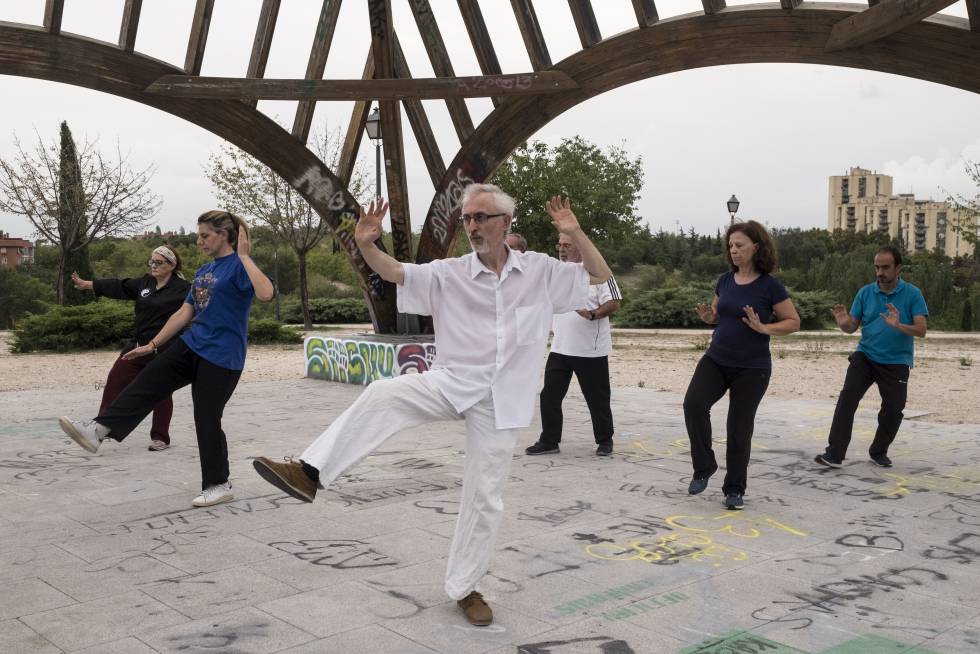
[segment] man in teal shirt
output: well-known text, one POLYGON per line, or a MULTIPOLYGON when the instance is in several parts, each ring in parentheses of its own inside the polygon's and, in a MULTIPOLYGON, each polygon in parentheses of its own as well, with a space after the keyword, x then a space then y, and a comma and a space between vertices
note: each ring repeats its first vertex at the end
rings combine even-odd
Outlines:
POLYGON ((902 266, 901 252, 893 246, 882 246, 874 256, 877 281, 861 288, 855 298, 849 314, 841 303, 833 307, 832 312, 839 329, 849 334, 862 327, 862 334, 856 351, 850 355, 844 386, 839 396, 825 453, 816 456, 815 462, 835 469, 842 466, 851 437, 855 412, 862 398, 872 384, 877 384, 882 400, 875 437, 869 449, 870 459, 879 466, 890 467, 892 463, 887 452, 897 433, 903 418, 910 369, 913 365, 914 344, 913 337, 925 337, 927 329, 926 320, 928 310, 921 291, 915 286, 899 279, 902 266))

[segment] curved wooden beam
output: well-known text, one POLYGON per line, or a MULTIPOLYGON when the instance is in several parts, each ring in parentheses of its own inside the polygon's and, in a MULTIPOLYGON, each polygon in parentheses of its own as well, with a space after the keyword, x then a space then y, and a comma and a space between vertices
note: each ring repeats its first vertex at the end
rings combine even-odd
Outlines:
POLYGON ((380 282, 366 265, 353 241, 353 231, 359 207, 342 182, 306 147, 268 117, 237 100, 199 100, 147 94, 144 89, 160 76, 181 73, 180 69, 157 60, 128 52, 113 45, 73 36, 51 34, 41 27, 0 23, 0 74, 35 78, 78 86, 108 93, 165 111, 197 125, 221 137, 255 157, 289 182, 321 215, 342 245, 359 277, 377 332, 392 333, 396 330, 395 290, 392 285, 380 282))
POLYGON ((564 111, 606 91, 648 78, 689 69, 743 63, 805 63, 857 68, 901 75, 980 93, 980 36, 970 31, 967 19, 942 16, 922 21, 860 49, 827 52, 824 46, 835 24, 863 9, 857 4, 807 2, 788 12, 777 4, 733 6, 710 16, 698 13, 671 18, 609 38, 556 64, 551 70, 563 71, 579 84, 579 89, 550 95, 506 98, 480 125, 454 156, 428 210, 417 250, 417 263, 445 257, 454 239, 462 190, 468 183, 486 181, 515 148, 564 111))

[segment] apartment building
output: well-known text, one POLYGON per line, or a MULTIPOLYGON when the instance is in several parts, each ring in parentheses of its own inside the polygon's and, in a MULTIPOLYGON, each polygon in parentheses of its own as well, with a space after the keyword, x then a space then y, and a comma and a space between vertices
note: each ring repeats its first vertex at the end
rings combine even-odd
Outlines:
POLYGON ((876 231, 886 233, 893 239, 901 239, 907 251, 916 252, 939 249, 949 256, 967 256, 973 254, 973 247, 955 227, 958 214, 955 207, 946 202, 916 199, 913 194, 893 194, 893 177, 854 166, 846 175, 829 177, 828 230, 833 231, 837 229, 868 233, 876 231))
POLYGON ((0 231, 0 267, 12 268, 24 263, 33 263, 34 257, 34 244, 27 240, 10 236, 8 232, 0 231))

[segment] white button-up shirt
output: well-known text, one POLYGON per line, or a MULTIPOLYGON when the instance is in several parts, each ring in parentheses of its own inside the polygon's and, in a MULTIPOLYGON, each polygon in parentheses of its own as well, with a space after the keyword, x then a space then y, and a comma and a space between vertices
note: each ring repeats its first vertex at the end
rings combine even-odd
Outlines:
POLYGON ((398 289, 397 305, 400 312, 432 316, 435 334, 436 359, 428 374, 460 414, 492 392, 496 427, 502 430, 529 426, 533 414, 545 347, 553 314, 585 306, 589 289, 589 275, 582 265, 564 262, 537 252, 521 253, 511 250, 499 277, 482 263, 474 253, 420 265, 404 263, 404 283, 398 289))

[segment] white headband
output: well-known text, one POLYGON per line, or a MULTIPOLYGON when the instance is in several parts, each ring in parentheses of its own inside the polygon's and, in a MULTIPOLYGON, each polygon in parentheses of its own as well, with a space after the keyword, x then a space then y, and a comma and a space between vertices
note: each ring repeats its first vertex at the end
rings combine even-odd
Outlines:
POLYGON ((176 265, 177 260, 175 255, 173 251, 169 248, 165 246, 158 246, 152 253, 157 254, 164 258, 173 265, 176 265))

